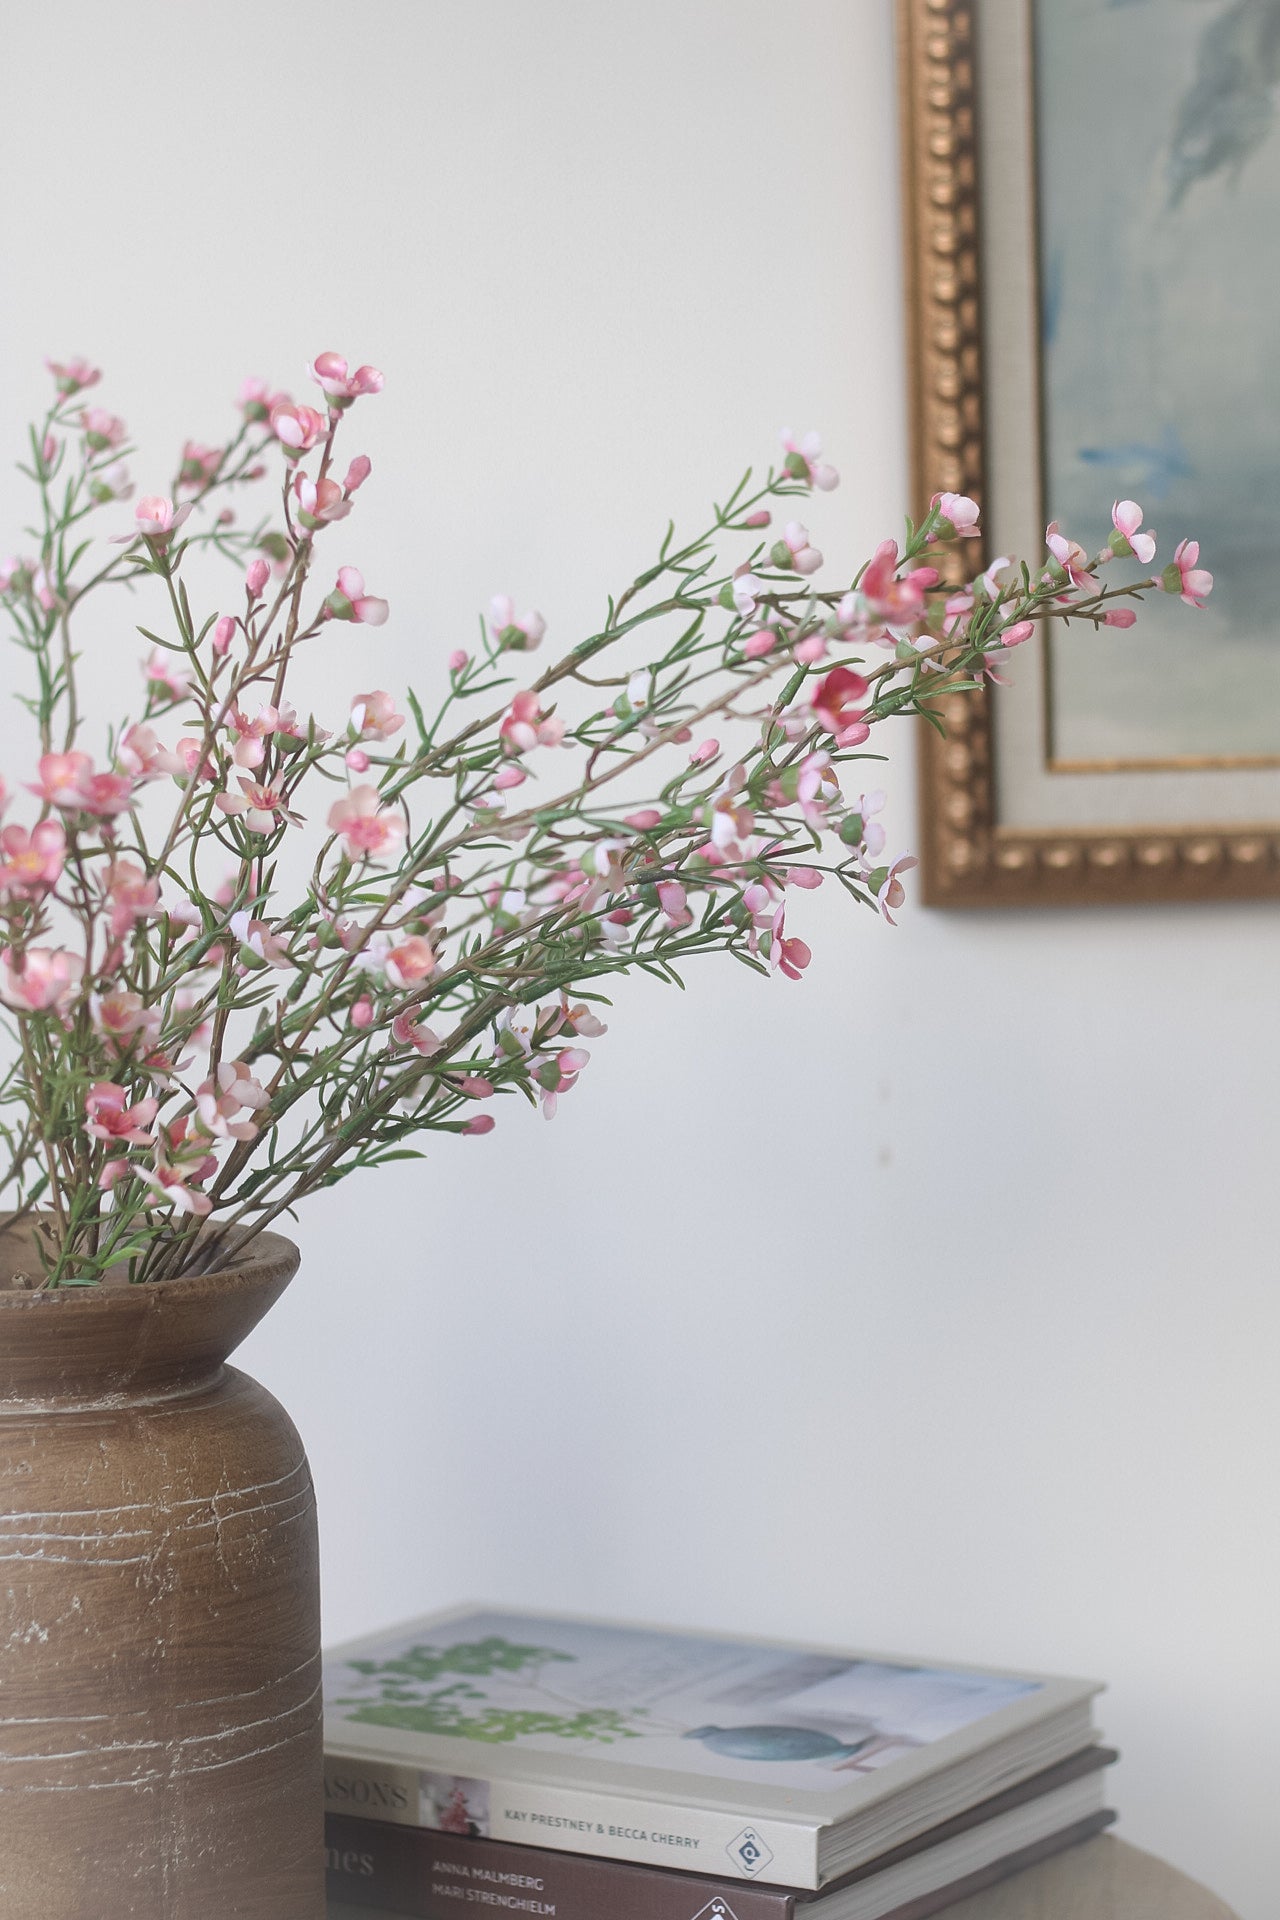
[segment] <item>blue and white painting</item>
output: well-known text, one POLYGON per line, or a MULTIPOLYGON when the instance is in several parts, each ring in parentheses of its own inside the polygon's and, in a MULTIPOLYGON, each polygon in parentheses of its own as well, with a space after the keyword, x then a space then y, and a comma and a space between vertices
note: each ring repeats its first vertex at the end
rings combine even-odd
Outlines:
POLYGON ((1196 536, 1216 587, 1203 613, 1160 598, 1128 633, 1071 633, 1053 641, 1050 664, 1049 758, 1055 763, 1219 761, 1280 757, 1280 609, 1272 583, 1280 508, 1280 0, 1035 0, 1045 506, 1091 552, 1103 544, 1113 498, 1137 499, 1167 561, 1183 536, 1196 536))

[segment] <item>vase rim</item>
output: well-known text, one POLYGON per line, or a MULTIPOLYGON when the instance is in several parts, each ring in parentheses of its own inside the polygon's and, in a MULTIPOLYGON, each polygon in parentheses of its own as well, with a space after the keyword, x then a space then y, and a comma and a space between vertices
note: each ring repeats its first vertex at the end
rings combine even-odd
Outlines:
POLYGON ((130 1283, 124 1274, 112 1274, 102 1284, 49 1288, 15 1287, 4 1283, 6 1216, 0 1215, 0 1404, 65 1406, 192 1391, 215 1379, 228 1358, 283 1292, 299 1266, 299 1250, 284 1236, 264 1231, 223 1268, 151 1282, 130 1283))

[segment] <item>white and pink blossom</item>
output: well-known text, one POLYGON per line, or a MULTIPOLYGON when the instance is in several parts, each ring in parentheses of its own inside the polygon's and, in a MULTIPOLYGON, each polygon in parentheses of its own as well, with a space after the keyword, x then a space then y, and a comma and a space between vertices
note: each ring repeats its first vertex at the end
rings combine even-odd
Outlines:
POLYGON ((269 1096, 242 1060, 220 1063, 215 1071, 196 1091, 196 1108, 202 1127, 214 1138, 229 1137, 244 1141, 252 1141, 259 1131, 258 1122, 245 1116, 260 1112, 269 1106, 269 1096))
POLYGON ((4 828, 0 833, 0 897, 36 899, 55 887, 61 875, 65 856, 66 838, 62 825, 54 821, 42 821, 30 831, 16 824, 4 828))
POLYGON ((393 695, 381 690, 375 690, 354 696, 351 707, 351 726, 357 737, 366 740, 385 741, 403 728, 406 717, 397 709, 393 695))
POLYGON ((89 1090, 85 1098, 86 1130, 90 1136, 100 1141, 138 1145, 151 1145, 154 1137, 148 1130, 158 1111, 158 1101, 151 1096, 130 1105, 129 1095, 123 1087, 111 1082, 96 1082, 89 1090))
POLYGON ((369 784, 353 789, 332 807, 328 816, 328 826, 332 832, 342 837, 348 856, 357 859, 387 857, 405 837, 407 830, 403 815, 392 808, 383 807, 377 790, 369 784))
POLYGON ((565 723, 557 717, 544 714, 540 707, 538 694, 531 692, 520 692, 513 697, 499 729, 504 751, 513 755, 528 751, 537 746, 558 746, 564 741, 565 723))
POLYGON ((770 550, 769 558, 775 567, 809 575, 819 570, 823 563, 822 553, 811 544, 807 528, 797 521, 786 523, 782 537, 770 550))
POLYGON ((327 351, 317 355, 309 370, 310 376, 322 389, 330 400, 340 406, 348 404, 360 396, 380 393, 384 384, 384 377, 381 372, 369 365, 362 365, 349 373, 347 360, 335 352, 327 351))
POLYGON ((835 468, 821 459, 821 443, 819 435, 812 431, 797 437, 788 429, 783 429, 780 436, 785 453, 784 466, 790 476, 822 491, 832 491, 839 483, 839 475, 835 468))
POLYGON ((1113 533, 1110 539, 1111 550, 1120 557, 1134 557, 1143 565, 1148 565, 1154 560, 1157 544, 1156 535, 1150 531, 1140 531, 1144 514, 1139 504, 1129 499, 1114 502, 1112 510, 1113 533))
POLYGON ((538 612, 516 613, 514 602, 507 595, 495 595, 490 602, 489 622, 494 641, 500 649, 514 651, 533 651, 540 645, 546 631, 546 623, 538 612))
POLYGON ((1186 604, 1198 609, 1202 607, 1213 586, 1213 573, 1199 567, 1199 542, 1185 538, 1176 548, 1173 561, 1165 568, 1160 584, 1164 591, 1178 594, 1186 604))
POLYGON ((327 597, 324 603, 326 617, 379 627, 386 622, 389 612, 388 602, 384 599, 366 594, 363 576, 357 568, 347 566, 339 569, 336 586, 327 597))
POLYGON ((67 950, 31 947, 20 953, 11 948, 0 949, 0 1000, 18 1012, 33 1012, 64 1008, 74 996, 83 974, 83 959, 67 950))

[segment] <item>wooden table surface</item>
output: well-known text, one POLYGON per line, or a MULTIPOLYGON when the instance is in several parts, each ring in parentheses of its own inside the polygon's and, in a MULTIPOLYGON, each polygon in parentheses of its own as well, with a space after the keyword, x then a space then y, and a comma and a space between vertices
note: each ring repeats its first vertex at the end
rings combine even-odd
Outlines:
MULTIPOLYGON (((1107 1834, 1068 1850, 988 1891, 945 1909, 945 1920, 1236 1920, 1236 1916, 1217 1898, 1164 1863, 1107 1834)), ((328 1920, 372 1920, 374 1910, 331 1902, 328 1920)), ((398 1920, 384 1913, 383 1920, 398 1920)))

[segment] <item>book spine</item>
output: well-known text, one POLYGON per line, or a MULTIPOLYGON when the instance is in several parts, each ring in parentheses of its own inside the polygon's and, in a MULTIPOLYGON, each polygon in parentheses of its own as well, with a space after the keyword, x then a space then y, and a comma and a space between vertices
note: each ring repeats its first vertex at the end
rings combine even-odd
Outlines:
POLYGON ((439 1833, 327 1813, 325 1823, 327 1887, 331 1899, 419 1920, 459 1920, 465 1913, 539 1917, 544 1920, 698 1920, 793 1920, 794 1900, 783 1891, 725 1885, 692 1875, 679 1876, 623 1863, 439 1833))
POLYGON ((398 1825, 440 1830, 439 1808, 461 1792, 472 1836, 665 1868, 748 1884, 754 1879, 802 1889, 818 1888, 818 1825, 767 1819, 657 1799, 517 1780, 496 1773, 485 1779, 444 1776, 407 1765, 331 1752, 325 1758, 325 1811, 362 1816, 398 1825))

